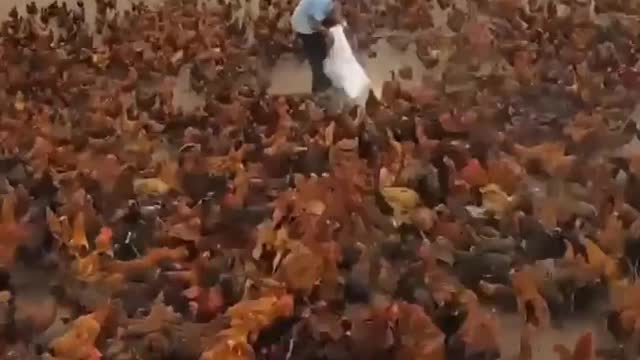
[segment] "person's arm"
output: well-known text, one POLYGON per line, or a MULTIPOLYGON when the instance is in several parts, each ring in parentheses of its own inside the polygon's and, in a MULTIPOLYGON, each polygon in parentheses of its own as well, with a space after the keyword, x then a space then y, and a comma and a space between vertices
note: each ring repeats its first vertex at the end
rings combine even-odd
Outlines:
POLYGON ((333 0, 313 0, 317 2, 310 8, 309 16, 309 22, 311 27, 314 31, 326 33, 328 29, 339 22, 336 22, 338 7, 338 2, 333 0))
POLYGON ((334 26, 342 23, 342 16, 341 7, 339 1, 335 0, 333 0, 332 4, 332 8, 323 21, 323 25, 328 28, 330 28, 334 26))
POLYGON ((334 4, 331 12, 329 16, 327 17, 331 20, 329 20, 332 24, 333 25, 331 26, 340 24, 341 25, 346 26, 346 21, 343 15, 341 2, 337 0, 334 0, 334 4))

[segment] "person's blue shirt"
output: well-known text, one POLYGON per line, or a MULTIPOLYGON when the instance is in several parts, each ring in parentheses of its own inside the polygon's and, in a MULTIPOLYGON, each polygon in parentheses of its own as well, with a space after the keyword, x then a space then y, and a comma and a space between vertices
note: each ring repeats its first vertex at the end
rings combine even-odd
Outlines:
POLYGON ((292 29, 297 33, 308 34, 315 32, 315 27, 313 21, 319 23, 326 19, 332 12, 334 5, 333 0, 300 0, 300 1, 293 13, 291 20, 292 29))

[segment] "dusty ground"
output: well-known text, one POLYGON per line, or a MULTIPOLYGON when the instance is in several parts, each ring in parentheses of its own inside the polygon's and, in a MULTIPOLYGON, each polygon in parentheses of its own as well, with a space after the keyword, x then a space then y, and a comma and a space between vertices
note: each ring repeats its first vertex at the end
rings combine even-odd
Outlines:
MULTIPOLYGON (((553 344, 560 343, 572 346, 579 335, 589 328, 596 333, 599 341, 607 339, 606 334, 602 334, 603 316, 595 314, 587 318, 569 320, 559 329, 549 329, 537 335, 534 344, 534 360, 549 360, 557 358, 552 350, 553 344)), ((415 79, 420 79, 424 73, 424 69, 411 48, 404 52, 400 52, 394 49, 384 41, 380 41, 375 48, 377 54, 376 58, 364 60, 366 70, 370 77, 375 91, 379 89, 383 81, 390 77, 390 72, 406 65, 412 65, 415 79)), ((277 94, 299 93, 308 92, 310 88, 310 72, 306 63, 301 63, 292 56, 285 56, 280 60, 272 71, 272 83, 271 92, 277 94)), ((516 359, 520 338, 520 319, 514 314, 500 314, 501 335, 500 340, 503 351, 503 359, 516 359)), ((180 76, 176 89, 176 100, 186 106, 196 105, 203 100, 190 91, 186 76, 180 76)), ((4 17, 7 12, 14 6, 23 7, 27 0, 0 0, 0 16, 4 17)), ((95 7, 93 1, 85 0, 88 16, 93 16, 95 7)), ((48 4, 53 0, 34 0, 37 5, 48 4)), ((129 0, 118 0, 119 6, 128 6, 129 0)), ((147 0, 148 4, 158 3, 162 0, 147 0)))

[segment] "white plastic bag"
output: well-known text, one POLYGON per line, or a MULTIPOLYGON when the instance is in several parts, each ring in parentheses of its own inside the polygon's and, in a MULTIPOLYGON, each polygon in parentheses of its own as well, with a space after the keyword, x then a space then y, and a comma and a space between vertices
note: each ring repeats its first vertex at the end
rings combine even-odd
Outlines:
POLYGON ((336 25, 329 30, 333 40, 333 44, 323 65, 325 73, 332 82, 333 86, 344 91, 344 92, 353 104, 364 106, 371 87, 371 82, 361 65, 356 59, 345 35, 343 25, 336 25))

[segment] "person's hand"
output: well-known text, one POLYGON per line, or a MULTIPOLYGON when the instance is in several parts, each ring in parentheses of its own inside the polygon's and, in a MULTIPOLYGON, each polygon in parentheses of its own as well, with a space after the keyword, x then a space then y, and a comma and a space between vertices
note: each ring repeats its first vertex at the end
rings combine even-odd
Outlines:
POLYGON ((333 36, 329 30, 325 28, 323 28, 322 33, 323 37, 324 37, 327 48, 327 49, 331 49, 333 45, 334 41, 333 36))

